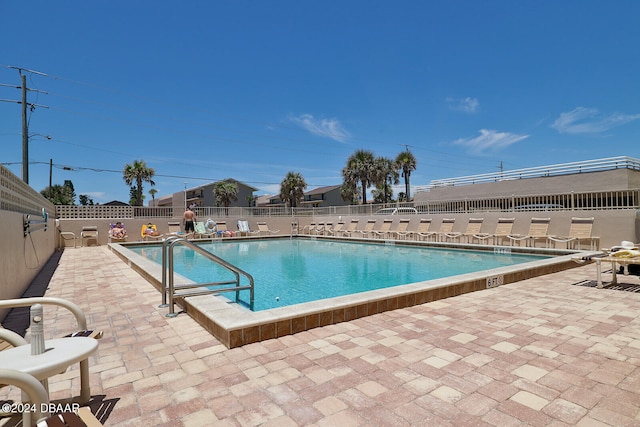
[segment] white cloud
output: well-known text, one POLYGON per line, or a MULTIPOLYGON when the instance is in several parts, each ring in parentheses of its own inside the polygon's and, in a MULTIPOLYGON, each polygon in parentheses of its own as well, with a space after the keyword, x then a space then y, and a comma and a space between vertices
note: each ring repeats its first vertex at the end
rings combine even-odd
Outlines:
POLYGON ((104 192, 88 192, 86 193, 78 193, 80 194, 84 194, 94 199, 103 199, 106 197, 106 193, 104 192))
POLYGON ((272 195, 281 193, 280 192, 280 185, 278 184, 266 184, 260 186, 260 191, 262 191, 266 193, 272 195))
POLYGON ((346 142, 351 136, 348 131, 346 131, 340 122, 335 119, 316 119, 310 114, 303 114, 296 117, 290 115, 289 120, 306 130, 316 135, 327 137, 340 142, 346 142))
POLYGON ((473 113, 477 112, 479 106, 479 102, 477 98, 467 97, 463 99, 447 98, 447 101, 451 109, 456 111, 460 111, 468 113, 473 113))
POLYGON ((498 150, 525 139, 529 137, 529 135, 521 135, 505 132, 498 132, 494 130, 480 129, 480 135, 472 138, 461 138, 455 141, 454 144, 463 145, 478 153, 489 150, 498 150))
POLYGON ((560 133, 576 134, 595 133, 603 132, 617 126, 623 125, 632 121, 640 119, 640 114, 630 115, 628 114, 614 113, 607 115, 600 114, 598 110, 594 108, 578 107, 571 111, 561 113, 559 118, 555 120, 551 127, 555 129, 560 133))

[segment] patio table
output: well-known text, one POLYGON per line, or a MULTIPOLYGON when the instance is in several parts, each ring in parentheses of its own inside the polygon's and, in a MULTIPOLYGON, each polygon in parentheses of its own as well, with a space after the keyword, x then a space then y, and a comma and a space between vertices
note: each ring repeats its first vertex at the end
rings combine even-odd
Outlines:
POLYGON ((31 375, 41 381, 46 380, 50 377, 64 372, 71 365, 80 361, 80 373, 81 381, 80 400, 81 404, 87 403, 90 399, 89 371, 88 358, 98 347, 98 342, 95 338, 81 337, 50 339, 45 342, 45 351, 41 354, 31 355, 31 345, 24 345, 0 351, 0 367, 17 370, 31 375))
POLYGON ((623 257, 605 256, 607 257, 595 258, 597 270, 597 288, 603 288, 602 275, 602 262, 612 262, 612 280, 611 284, 617 284, 617 279, 616 264, 627 267, 630 264, 640 264, 640 256, 628 258, 623 257))

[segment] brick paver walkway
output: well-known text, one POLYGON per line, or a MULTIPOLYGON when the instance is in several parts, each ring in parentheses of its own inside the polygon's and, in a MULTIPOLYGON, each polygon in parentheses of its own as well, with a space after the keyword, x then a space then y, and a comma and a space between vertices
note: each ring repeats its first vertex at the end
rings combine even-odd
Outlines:
MULTIPOLYGON (((46 295, 67 298, 79 304, 88 314, 90 327, 106 331, 90 364, 93 408, 106 426, 413 426, 640 426, 640 294, 570 285, 581 280, 596 278, 594 265, 406 309, 398 310, 229 350, 184 314, 172 319, 165 318, 166 308, 158 308, 160 294, 104 247, 65 250, 46 295)), ((67 398, 80 389, 76 368, 49 380, 53 399, 67 398)), ((71 315, 53 308, 45 310, 47 336, 62 335, 74 329, 71 315)), ((0 389, 0 400, 17 395, 15 388, 0 389)), ((636 284, 639 277, 631 276, 621 279, 636 284)))

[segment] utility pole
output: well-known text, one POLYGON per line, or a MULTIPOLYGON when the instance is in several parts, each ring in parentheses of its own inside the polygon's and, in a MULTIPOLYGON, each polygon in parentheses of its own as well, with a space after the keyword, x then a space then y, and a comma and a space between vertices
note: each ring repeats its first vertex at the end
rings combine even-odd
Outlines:
POLYGON ((52 173, 53 163, 52 159, 50 159, 49 166, 49 195, 51 195, 52 183, 52 173))
POLYGON ((19 71, 21 77, 22 99, 22 171, 22 177, 23 181, 27 184, 29 183, 29 170, 28 161, 29 157, 28 146, 29 139, 28 132, 27 109, 27 98, 26 75, 19 71))
MULTIPOLYGON (((29 138, 28 127, 27 106, 33 111, 36 107, 49 108, 48 106, 27 102, 27 91, 31 91, 39 93, 47 94, 47 92, 28 88, 26 82, 26 76, 23 71, 38 75, 47 76, 47 74, 25 68, 12 66, 7 67, 18 70, 21 78, 21 86, 17 87, 22 90, 22 96, 21 101, 15 101, 3 99, 0 99, 0 101, 7 102, 14 102, 22 104, 22 178, 25 183, 29 184, 29 138)), ((3 84, 0 86, 11 86, 9 85, 3 84)))

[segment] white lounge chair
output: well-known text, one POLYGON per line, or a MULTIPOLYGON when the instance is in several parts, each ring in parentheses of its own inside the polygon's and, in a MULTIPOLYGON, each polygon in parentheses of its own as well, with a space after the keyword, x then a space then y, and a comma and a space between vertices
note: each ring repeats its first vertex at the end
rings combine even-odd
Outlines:
POLYGON ((516 242, 524 242, 527 246, 530 245, 533 247, 535 247, 537 241, 540 240, 548 241, 548 228, 551 218, 540 218, 532 217, 530 227, 528 233, 525 235, 508 235, 507 237, 509 238, 512 245, 516 242))
POLYGON ((332 236, 336 236, 342 233, 344 226, 344 222, 340 221, 334 226, 329 229, 325 230, 325 235, 332 236))
POLYGON ((201 221, 197 221, 194 225, 194 237, 197 238, 202 238, 211 237, 211 234, 209 234, 205 226, 205 223, 201 221))
POLYGON ((179 221, 172 221, 168 222, 169 235, 177 235, 181 236, 185 234, 186 233, 182 232, 181 225, 179 221))
POLYGON ((304 226, 302 229, 302 234, 307 234, 309 235, 316 234, 318 224, 314 222, 304 226))
POLYGON ((390 229, 393 222, 393 219, 385 219, 382 224, 380 228, 381 229, 376 230, 376 229, 372 230, 371 233, 373 237, 381 238, 383 239, 389 237, 390 233, 390 229))
POLYGON ((468 243, 473 239, 473 237, 481 232, 481 228, 484 220, 483 218, 469 218, 466 230, 462 235, 458 237, 458 239, 465 238, 468 243))
POLYGON ((258 222, 257 225, 258 225, 259 233, 262 234, 262 233, 269 234, 276 234, 280 232, 280 230, 270 230, 266 222, 258 222))
POLYGON ((581 242, 589 242, 590 248, 592 250, 598 250, 600 237, 595 237, 591 235, 594 221, 594 217, 588 218, 583 218, 573 217, 568 235, 566 237, 558 236, 548 236, 549 240, 553 242, 554 248, 557 243, 565 243, 567 248, 576 247, 579 251, 581 242))
POLYGON ((354 233, 359 233, 360 237, 368 237, 375 227, 376 221, 375 219, 369 219, 366 223, 363 229, 358 229, 354 230, 354 233))
POLYGON ((410 219, 400 219, 396 227, 396 229, 390 232, 390 235, 399 240, 401 239, 405 239, 409 236, 413 234, 413 232, 408 230, 408 226, 410 222, 410 219))
POLYGON ((88 246, 90 240, 95 240, 97 246, 99 245, 98 236, 99 235, 98 228, 97 226, 83 226, 82 229, 80 236, 81 242, 81 246, 84 246, 84 242, 86 238, 87 240, 87 244, 88 246))
POLYGON ((420 221, 416 230, 411 232, 415 240, 421 240, 430 239, 438 233, 435 231, 430 231, 430 227, 433 219, 428 219, 422 218, 420 221))
POLYGON ((515 218, 499 218, 498 221, 495 232, 493 233, 477 233, 470 237, 471 244, 474 240, 474 239, 478 241, 478 244, 482 244, 486 242, 490 239, 493 239, 493 244, 498 244, 499 240, 501 244, 504 238, 511 234, 515 218))
POLYGON ((457 233, 457 234, 453 232, 453 227, 455 222, 455 218, 443 218, 440 228, 436 234, 438 241, 447 240, 451 237, 452 239, 454 236, 458 236, 462 233, 457 233))
POLYGON ((247 236, 253 234, 259 234, 260 230, 251 230, 249 226, 249 222, 246 220, 238 220, 237 223, 238 231, 238 235, 243 236, 247 236))
POLYGON ((349 224, 345 230, 344 228, 341 232, 342 235, 347 237, 351 237, 352 233, 356 233, 357 228, 359 221, 358 219, 353 219, 349 224))

